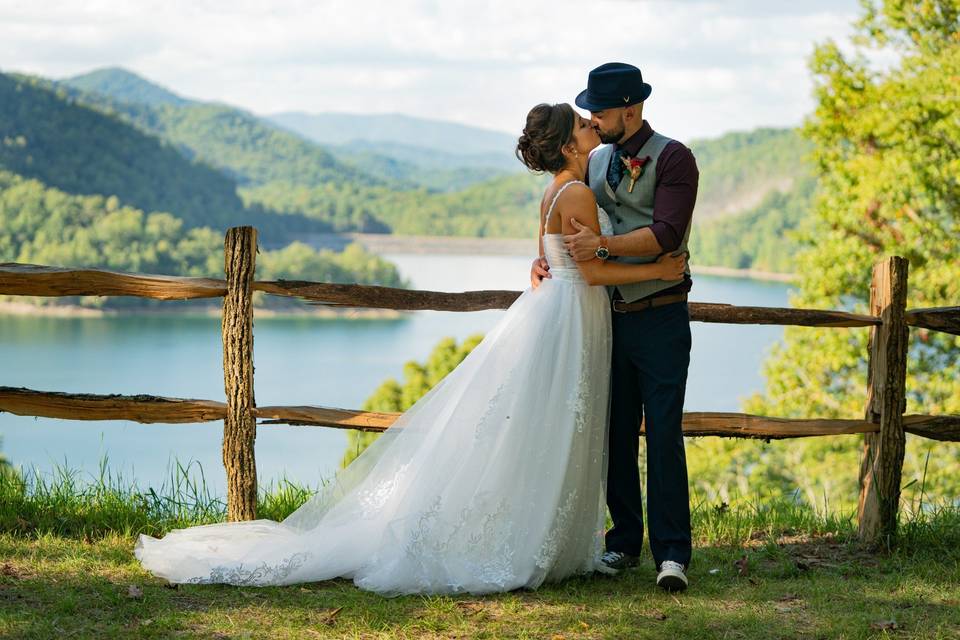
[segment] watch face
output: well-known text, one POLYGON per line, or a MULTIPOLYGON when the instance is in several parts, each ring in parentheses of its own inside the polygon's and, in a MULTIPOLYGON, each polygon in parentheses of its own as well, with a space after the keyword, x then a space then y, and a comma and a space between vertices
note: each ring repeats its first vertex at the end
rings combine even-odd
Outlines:
POLYGON ((609 257, 609 250, 605 247, 599 247, 596 251, 596 255, 598 258, 605 259, 609 257))

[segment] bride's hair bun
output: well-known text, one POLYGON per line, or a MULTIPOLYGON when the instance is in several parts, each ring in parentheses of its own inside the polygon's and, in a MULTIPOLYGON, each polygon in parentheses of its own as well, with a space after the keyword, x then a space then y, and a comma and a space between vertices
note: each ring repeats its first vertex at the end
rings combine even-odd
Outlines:
POLYGON ((560 149, 572 139, 574 121, 576 115, 570 104, 562 103, 553 105, 540 104, 531 109, 526 118, 526 125, 518 141, 515 153, 519 160, 532 171, 556 173, 564 167, 566 162, 560 149))

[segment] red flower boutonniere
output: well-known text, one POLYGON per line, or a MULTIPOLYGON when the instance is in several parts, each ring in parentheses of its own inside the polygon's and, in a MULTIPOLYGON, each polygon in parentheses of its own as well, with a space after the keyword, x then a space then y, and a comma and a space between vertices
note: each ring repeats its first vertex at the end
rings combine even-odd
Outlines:
POLYGON ((624 165, 624 173, 629 174, 630 179, 630 183, 628 187, 628 192, 632 193, 636 182, 642 174, 647 163, 651 160, 650 155, 642 158, 634 157, 621 157, 621 160, 624 165))

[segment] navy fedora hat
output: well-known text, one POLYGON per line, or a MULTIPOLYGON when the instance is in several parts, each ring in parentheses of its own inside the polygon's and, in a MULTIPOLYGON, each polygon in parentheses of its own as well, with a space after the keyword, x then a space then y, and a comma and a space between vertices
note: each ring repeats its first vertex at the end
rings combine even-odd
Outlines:
POLYGON ((642 102, 648 98, 652 91, 651 85, 644 82, 640 71, 637 67, 624 63, 612 62, 601 65, 589 72, 587 88, 576 97, 575 102, 577 106, 592 112, 619 107, 623 107, 642 102))

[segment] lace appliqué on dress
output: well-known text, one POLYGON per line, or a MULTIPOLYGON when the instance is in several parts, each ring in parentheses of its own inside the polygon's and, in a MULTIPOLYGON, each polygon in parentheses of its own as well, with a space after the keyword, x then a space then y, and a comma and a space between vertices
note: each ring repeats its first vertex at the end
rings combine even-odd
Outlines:
POLYGON ((402 477, 410 464, 403 464, 396 472, 393 476, 380 482, 373 488, 359 492, 358 496, 358 500, 362 508, 362 518, 369 518, 374 516, 379 512, 396 490, 402 477))
POLYGON ((291 555, 275 565, 263 564, 248 568, 241 564, 235 566, 223 565, 212 567, 209 576, 195 577, 186 582, 193 584, 229 584, 237 586, 256 586, 280 584, 291 573, 304 565, 311 554, 307 552, 300 552, 291 555))
POLYGON ((484 562, 473 564, 473 573, 485 584, 494 585, 500 589, 506 588, 516 577, 516 573, 513 560, 514 556, 514 544, 512 544, 513 524, 508 518, 503 517, 507 510, 506 500, 501 498, 496 509, 485 515, 480 527, 467 538, 471 550, 481 550, 475 555, 484 558, 484 562))
POLYGON ((571 515, 574 509, 578 493, 577 489, 573 489, 567 496, 566 500, 558 509, 552 525, 535 558, 535 562, 538 567, 548 570, 553 564, 562 549, 562 541, 565 539, 571 515))
MULTIPOLYGON (((487 509, 482 496, 478 496, 466 507, 461 510, 456 522, 444 521, 440 516, 441 499, 439 495, 431 506, 420 514, 417 525, 404 549, 408 558, 415 561, 417 569, 414 579, 425 588, 431 586, 431 565, 445 558, 455 558, 469 569, 470 579, 501 589, 508 588, 516 579, 514 556, 515 537, 506 498, 500 498, 493 509, 487 509), (484 513, 478 524, 477 519, 479 513, 484 513)), ((446 583, 456 593, 467 589, 463 585, 446 583)))
MULTIPOLYGON (((497 401, 501 396, 507 384, 506 380, 498 386, 489 402, 488 406, 477 422, 474 434, 474 442, 478 441, 490 433, 489 422, 494 410, 498 407, 497 401)), ((509 420, 509 415, 504 418, 509 420)))

